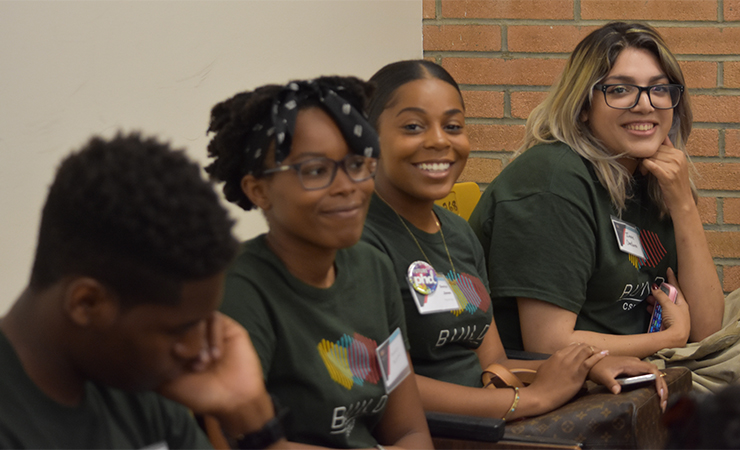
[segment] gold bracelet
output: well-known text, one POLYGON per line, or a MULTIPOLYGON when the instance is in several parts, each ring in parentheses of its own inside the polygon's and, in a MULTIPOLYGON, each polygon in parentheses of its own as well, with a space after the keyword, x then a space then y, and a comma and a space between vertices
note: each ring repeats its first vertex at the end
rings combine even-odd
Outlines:
POLYGON ((506 414, 504 415, 503 420, 505 421, 509 421, 514 413, 518 405, 519 399, 520 399, 519 388, 517 387, 512 387, 513 391, 514 389, 515 396, 511 406, 506 414))

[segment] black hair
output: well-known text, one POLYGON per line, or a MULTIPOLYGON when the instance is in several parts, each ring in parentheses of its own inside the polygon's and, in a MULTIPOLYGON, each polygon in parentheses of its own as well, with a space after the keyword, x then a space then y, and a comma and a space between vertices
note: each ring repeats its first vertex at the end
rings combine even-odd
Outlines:
POLYGON ((671 398, 667 409, 661 420, 668 430, 668 439, 665 448, 670 449, 740 449, 740 385, 730 385, 715 393, 707 393, 701 394, 694 392, 671 398))
POLYGON ((152 138, 143 138, 137 133, 119 134, 110 141, 95 136, 80 150, 69 155, 60 164, 44 205, 30 284, 31 289, 45 289, 67 276, 87 276, 97 280, 120 295, 124 306, 145 303, 175 304, 179 302, 182 283, 215 275, 224 270, 235 256, 238 245, 231 232, 233 222, 220 204, 212 185, 202 178, 199 166, 187 158, 182 150, 174 150, 152 138))
MULTIPOLYGON (((215 133, 208 145, 208 155, 214 159, 205 169, 214 181, 224 182, 223 191, 226 199, 246 210, 252 209, 254 205, 241 189, 241 180, 249 171, 259 176, 264 168, 264 157, 259 159, 247 158, 246 147, 254 127, 265 123, 270 116, 270 110, 275 99, 286 87, 282 85, 271 84, 237 94, 230 98, 215 105, 212 109, 208 132, 215 133)), ((358 111, 364 111, 367 98, 373 93, 373 87, 366 82, 354 77, 331 76, 316 78, 315 83, 331 89, 348 102, 358 111)), ((299 109, 314 107, 322 107, 319 101, 309 101, 299 105, 299 109)))
POLYGON ((398 88, 410 82, 421 79, 438 79, 451 85, 457 90, 464 109, 464 104, 459 86, 452 76, 441 65, 425 60, 403 60, 386 65, 374 74, 369 81, 375 85, 376 90, 368 105, 367 112, 369 122, 377 128, 378 118, 387 107, 392 96, 398 88))

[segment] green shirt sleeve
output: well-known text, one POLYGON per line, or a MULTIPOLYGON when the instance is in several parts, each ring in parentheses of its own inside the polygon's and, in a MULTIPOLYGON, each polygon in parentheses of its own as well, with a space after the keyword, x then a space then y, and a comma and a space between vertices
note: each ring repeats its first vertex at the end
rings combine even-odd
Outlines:
POLYGON ((587 213, 561 197, 550 193, 541 193, 516 200, 500 202, 496 205, 495 212, 496 219, 492 228, 489 255, 490 277, 493 297, 520 297, 533 298, 554 304, 577 314, 586 300, 587 283, 593 270, 595 258, 595 240, 592 225, 593 221, 587 213))
POLYGON ((254 284, 246 278, 239 274, 239 270, 233 270, 227 275, 224 287, 223 301, 220 310, 241 324, 245 329, 249 330, 249 337, 259 357, 263 372, 266 378, 272 364, 276 345, 276 335, 264 302, 255 300, 262 295, 254 284))

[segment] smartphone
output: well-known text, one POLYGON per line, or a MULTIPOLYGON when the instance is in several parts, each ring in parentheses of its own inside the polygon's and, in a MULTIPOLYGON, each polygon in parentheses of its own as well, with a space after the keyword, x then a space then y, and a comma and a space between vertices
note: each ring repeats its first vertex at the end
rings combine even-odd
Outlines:
POLYGON ((648 374, 643 375, 626 377, 616 378, 616 381, 621 385, 633 385, 656 380, 656 375, 652 373, 648 374))
MULTIPOLYGON (((660 331, 662 328, 662 307, 656 301, 652 314, 647 332, 650 333, 660 331)), ((660 289, 668 296, 671 301, 675 303, 677 296, 677 289, 673 286, 664 282, 660 285, 660 289)))

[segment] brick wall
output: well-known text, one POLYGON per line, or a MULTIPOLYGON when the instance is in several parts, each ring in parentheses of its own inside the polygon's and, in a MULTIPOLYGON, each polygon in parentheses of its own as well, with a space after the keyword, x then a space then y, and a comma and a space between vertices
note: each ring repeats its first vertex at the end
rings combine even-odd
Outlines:
POLYGON ((529 112, 543 99, 576 44, 591 31, 612 20, 644 21, 658 29, 680 62, 691 94, 695 123, 687 148, 699 173, 696 180, 700 195, 699 207, 708 240, 725 292, 740 288, 740 0, 423 0, 423 31, 424 57, 443 65, 460 83, 466 103, 472 154, 460 181, 476 181, 484 188, 504 167, 519 144, 529 112))

